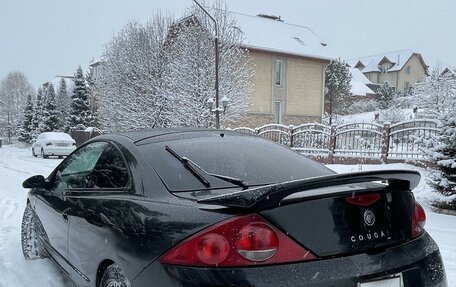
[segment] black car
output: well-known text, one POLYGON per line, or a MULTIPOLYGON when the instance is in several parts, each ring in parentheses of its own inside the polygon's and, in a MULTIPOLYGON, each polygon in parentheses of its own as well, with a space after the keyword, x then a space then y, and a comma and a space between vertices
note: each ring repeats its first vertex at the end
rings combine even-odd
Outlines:
POLYGON ((366 287, 385 286, 396 287, 447 286, 445 273, 438 246, 423 228, 426 216, 423 209, 415 200, 411 191, 421 179, 417 172, 401 170, 337 174, 291 150, 261 138, 229 131, 190 129, 158 129, 100 136, 89 141, 66 158, 48 177, 33 176, 22 184, 30 190, 22 224, 22 244, 25 259, 50 258, 79 286, 121 286, 152 287, 183 286, 309 286, 366 287))

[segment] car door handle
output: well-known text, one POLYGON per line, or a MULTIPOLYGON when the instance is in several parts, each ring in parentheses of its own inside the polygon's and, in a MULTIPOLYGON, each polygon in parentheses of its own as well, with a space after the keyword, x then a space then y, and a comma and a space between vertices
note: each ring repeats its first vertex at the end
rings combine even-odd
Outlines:
POLYGON ((66 222, 68 222, 68 215, 66 211, 63 211, 62 214, 63 220, 66 222))

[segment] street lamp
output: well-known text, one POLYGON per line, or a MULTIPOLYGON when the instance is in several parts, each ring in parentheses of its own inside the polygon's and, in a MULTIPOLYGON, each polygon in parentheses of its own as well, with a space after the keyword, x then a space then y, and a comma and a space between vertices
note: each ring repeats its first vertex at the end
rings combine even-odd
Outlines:
POLYGON ((218 107, 213 108, 214 106, 214 101, 212 98, 208 98, 207 103, 206 101, 207 106, 211 112, 217 113, 224 112, 226 111, 229 101, 229 99, 225 96, 221 98, 222 108, 218 107))
MULTIPOLYGON (((215 36, 214 40, 215 50, 215 108, 213 111, 212 107, 214 103, 213 99, 208 99, 207 103, 209 107, 210 101, 212 101, 210 108, 211 111, 215 112, 215 125, 216 129, 220 129, 220 120, 219 97, 219 60, 218 37, 218 28, 217 21, 195 0, 193 0, 204 13, 214 22, 215 28, 215 36)), ((226 109, 226 107, 223 108, 226 109)), ((227 101, 226 104, 228 103, 227 101)))

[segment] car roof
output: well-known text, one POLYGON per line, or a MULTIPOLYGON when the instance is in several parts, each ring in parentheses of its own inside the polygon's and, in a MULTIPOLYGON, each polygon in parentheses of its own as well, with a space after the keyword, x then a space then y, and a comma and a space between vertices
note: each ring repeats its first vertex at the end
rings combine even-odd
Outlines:
POLYGON ((148 142, 154 141, 154 139, 160 140, 161 137, 171 135, 175 138, 186 137, 200 137, 208 134, 225 133, 234 133, 237 135, 243 135, 232 131, 203 128, 155 128, 153 129, 147 129, 127 132, 115 133, 118 135, 126 137, 133 141, 135 144, 139 144, 145 140, 149 140, 148 142))

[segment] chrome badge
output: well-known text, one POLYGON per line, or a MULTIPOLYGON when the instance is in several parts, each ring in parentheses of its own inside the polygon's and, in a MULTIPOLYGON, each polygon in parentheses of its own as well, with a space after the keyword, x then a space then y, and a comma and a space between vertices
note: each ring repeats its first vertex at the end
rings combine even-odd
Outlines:
POLYGON ((369 226, 373 226, 375 223, 375 216, 373 212, 369 210, 366 210, 364 213, 364 220, 365 224, 369 226))

